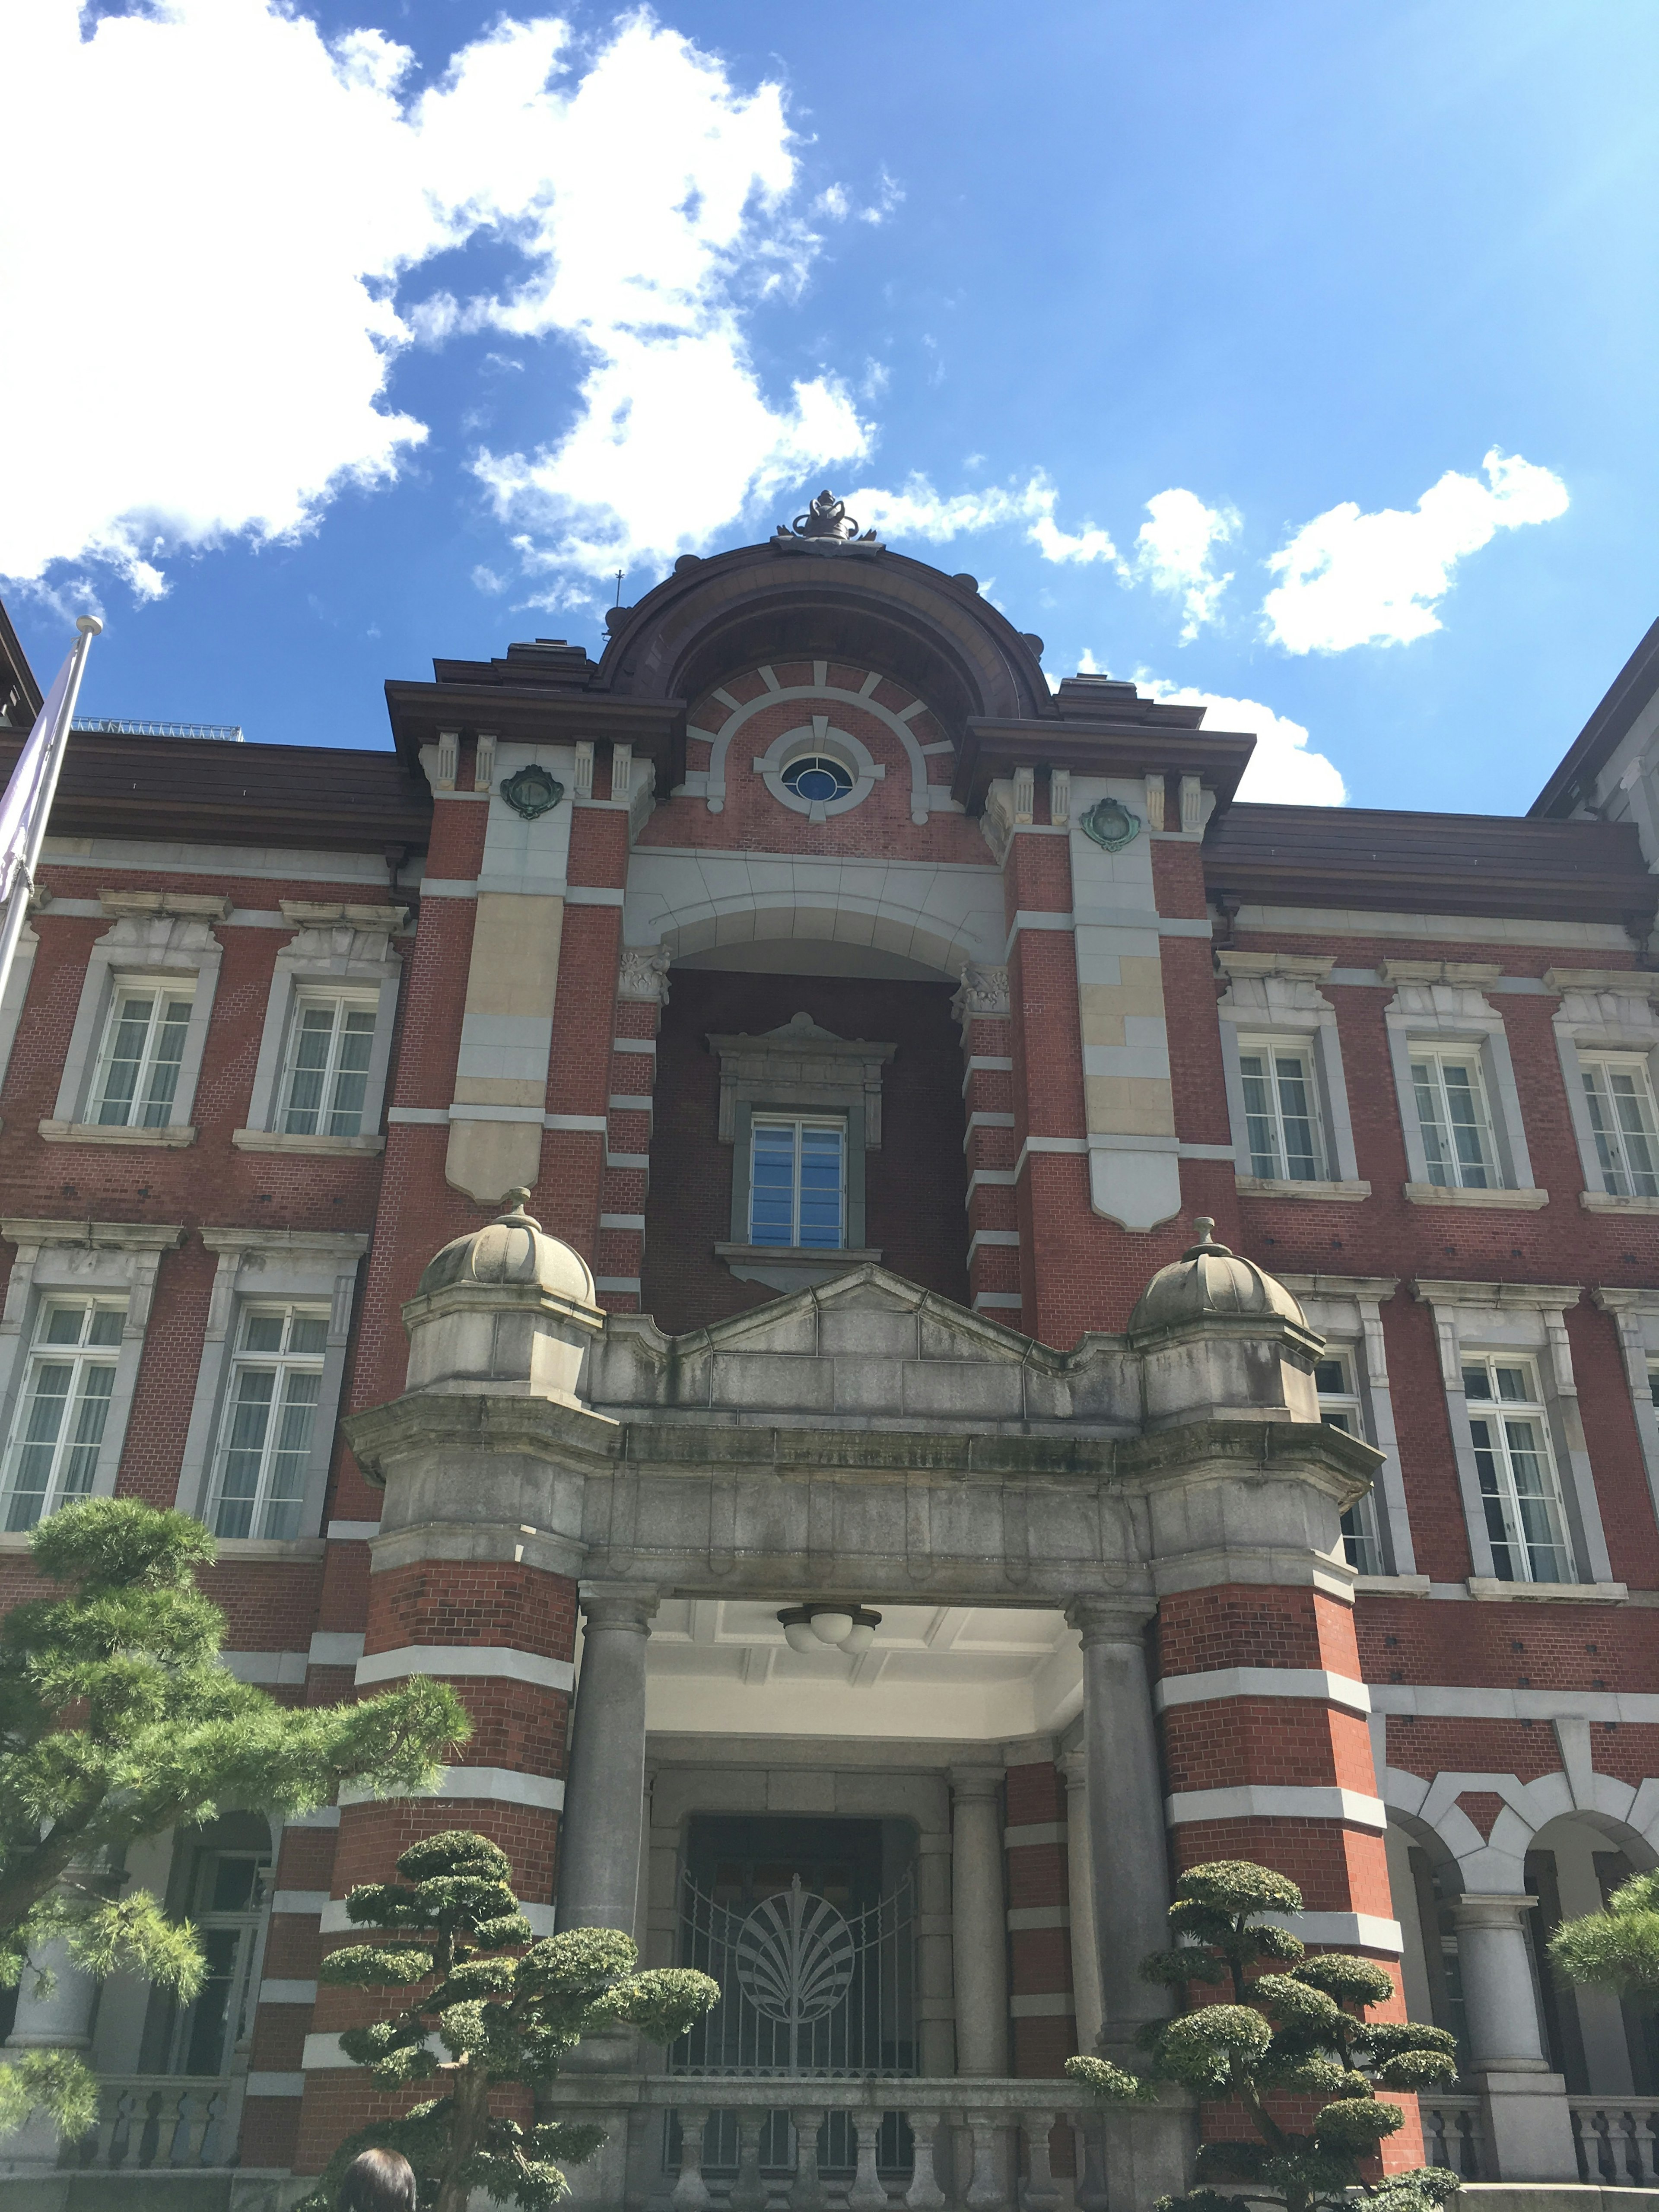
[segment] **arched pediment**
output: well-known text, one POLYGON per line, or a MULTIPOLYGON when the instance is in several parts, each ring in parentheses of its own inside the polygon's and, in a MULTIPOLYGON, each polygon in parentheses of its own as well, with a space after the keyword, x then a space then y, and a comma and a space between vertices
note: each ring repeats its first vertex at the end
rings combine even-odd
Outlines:
POLYGON ((884 670, 915 690, 952 732, 975 718, 1052 718, 1054 708, 1034 647, 967 581, 889 550, 848 545, 813 557, 775 540, 707 559, 684 556, 667 579, 617 622, 602 661, 598 687, 622 699, 694 701, 735 668, 784 657, 849 660, 884 670))

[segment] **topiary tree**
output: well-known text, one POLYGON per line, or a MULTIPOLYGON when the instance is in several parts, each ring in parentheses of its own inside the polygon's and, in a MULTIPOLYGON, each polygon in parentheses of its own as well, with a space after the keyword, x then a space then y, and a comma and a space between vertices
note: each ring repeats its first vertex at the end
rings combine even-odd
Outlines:
MULTIPOLYGON (((0 1626, 0 1985, 51 1985, 42 1959, 52 1948, 98 1977, 125 1966, 187 1998, 200 1989, 204 1966, 192 1926, 170 1919, 148 1891, 118 1896, 123 1854, 135 1840, 215 1819, 220 1806, 300 1812, 327 1801, 348 1780, 386 1792, 430 1786, 445 1750, 470 1734, 470 1721, 453 1691, 427 1678, 362 1702, 323 1708, 290 1708, 225 1670, 221 1656, 225 1618, 196 1588, 196 1570, 214 1561, 216 1543, 198 1521, 132 1501, 99 1498, 68 1506, 39 1525, 30 1539, 33 1565, 59 1592, 15 1606, 0 1626)), ((74 2053, 44 2049, 0 2065, 0 2132, 21 2125, 35 2107, 46 2110, 66 2135, 81 2135, 96 2118, 96 2081, 74 2053)))
POLYGON ((609 1929, 569 1931, 536 1942, 509 1883, 510 1863, 496 1846, 475 1832, 443 1832, 409 1847, 395 1863, 403 1882, 356 1887, 346 1901, 350 1919, 380 1931, 381 1942, 337 1949, 319 1966, 321 1981, 367 1988, 416 1990, 386 2020, 342 2033, 342 2049, 387 2089, 441 2079, 448 2094, 414 2107, 403 2120, 377 2123, 344 2142, 299 2212, 331 2212, 341 2173, 359 2150, 375 2145, 401 2150, 417 2172, 422 2212, 465 2212, 472 2190, 531 2212, 555 2204, 568 2191, 556 2160, 582 2162, 606 2139, 603 2129, 558 2121, 526 2127, 490 2108, 493 2087, 546 2083, 584 2035, 625 2021, 657 2043, 671 2043, 720 2000, 719 1984, 701 1972, 679 1969, 635 1972, 636 1948, 629 1937, 609 1929))
POLYGON ((1455 2039, 1431 2026, 1365 2021, 1365 2010, 1394 1995, 1393 1978, 1370 1960, 1333 1953, 1309 1956, 1300 1939, 1261 1916, 1300 1912, 1303 1895, 1288 1878, 1249 1862, 1222 1861, 1192 1869, 1181 1878, 1168 1916, 1180 1943, 1144 1960, 1143 1977, 1182 1992, 1193 1984, 1230 1987, 1232 2002, 1206 2002, 1140 2032, 1150 2061, 1141 2077, 1096 2057, 1073 2057, 1066 2072, 1104 2101, 1150 2101, 1161 2081, 1183 2084, 1206 2100, 1237 2100, 1254 2132, 1252 2139, 1206 2141, 1199 2151, 1198 2179, 1247 2185, 1231 2197, 1203 2185, 1184 2197, 1160 2199, 1159 2212, 1243 2212, 1251 2200, 1280 2203, 1290 2212, 1337 2206, 1358 2189, 1376 2212, 1430 2212, 1457 2187, 1457 2177, 1437 2168, 1418 2168, 1366 2186, 1360 2162, 1405 2123, 1401 2107, 1376 2096, 1376 2086, 1410 2090, 1447 2083, 1455 2077, 1455 2039), (1318 2104, 1310 2128, 1299 2130, 1284 2117, 1283 2098, 1318 2104))
POLYGON ((1548 1954, 1553 1964, 1570 1978, 1632 1998, 1650 2011, 1659 2006, 1659 1871, 1633 1875, 1612 1894, 1605 1911, 1562 1923, 1548 1942, 1548 1954))

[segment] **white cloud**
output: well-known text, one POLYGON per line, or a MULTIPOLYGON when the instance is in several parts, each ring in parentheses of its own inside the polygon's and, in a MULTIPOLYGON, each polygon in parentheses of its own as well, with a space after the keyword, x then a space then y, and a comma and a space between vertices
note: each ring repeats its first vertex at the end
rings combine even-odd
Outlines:
POLYGON ((1450 587, 1456 561, 1487 544, 1498 531, 1557 519, 1570 503, 1566 486, 1553 472, 1492 447, 1481 462, 1488 482, 1449 471, 1420 498, 1415 509, 1363 514, 1354 501, 1343 502, 1305 524, 1267 565, 1285 580, 1267 594, 1263 608, 1267 638, 1295 653, 1340 651, 1360 644, 1409 642, 1442 628, 1437 605, 1450 587))
POLYGON ((1237 792, 1242 800, 1314 805, 1341 805, 1348 797, 1340 772, 1326 756, 1309 750, 1309 729, 1259 702, 1212 694, 1188 687, 1177 687, 1141 673, 1136 679, 1142 689, 1164 702, 1206 706, 1205 727, 1219 732, 1243 732, 1255 733, 1258 741, 1237 792))
POLYGON ((1058 491, 1040 470, 1022 487, 994 487, 982 490, 942 496, 925 477, 913 474, 897 493, 867 487, 848 495, 847 505, 866 526, 876 528, 883 536, 946 544, 958 536, 1012 526, 1023 526, 1025 537, 1050 562, 1079 563, 1115 561, 1117 552, 1108 533, 1089 523, 1075 534, 1060 529, 1053 518, 1058 491))
POLYGON ((83 40, 77 0, 37 0, 7 17, 11 68, 33 88, 7 139, 12 172, 52 176, 52 221, 15 191, 0 213, 0 258, 9 297, 29 299, 35 331, 74 330, 76 343, 16 347, 8 365, 12 441, 0 529, 0 573, 36 579, 55 561, 86 557, 113 562, 141 595, 165 589, 155 552, 304 531, 343 485, 395 477, 427 435, 425 425, 386 404, 386 375, 399 349, 476 330, 574 340, 584 365, 574 420, 562 439, 536 454, 483 455, 478 469, 501 509, 576 562, 599 568, 703 542, 760 491, 866 453, 869 436, 846 392, 826 376, 802 381, 781 409, 763 394, 747 348, 745 316, 756 298, 799 289, 818 242, 787 207, 797 168, 778 87, 739 90, 719 63, 641 11, 588 58, 560 19, 505 22, 456 56, 442 82, 408 97, 412 55, 374 30, 353 31, 330 49, 313 21, 276 0, 168 0, 164 11, 104 16, 83 40), (434 256, 477 242, 520 257, 506 285, 469 299, 410 299, 412 274, 434 256), (687 450, 684 378, 695 397, 700 436, 687 450), (132 159, 133 115, 144 117, 144 157, 132 159))
POLYGON ((1230 507, 1208 507, 1194 492, 1170 488, 1146 503, 1149 520, 1139 531, 1133 571, 1158 591, 1181 599, 1184 612, 1182 641, 1191 642, 1204 625, 1217 619, 1217 602, 1231 578, 1231 572, 1217 576, 1211 565, 1214 549, 1231 539, 1239 528, 1240 516, 1230 507))

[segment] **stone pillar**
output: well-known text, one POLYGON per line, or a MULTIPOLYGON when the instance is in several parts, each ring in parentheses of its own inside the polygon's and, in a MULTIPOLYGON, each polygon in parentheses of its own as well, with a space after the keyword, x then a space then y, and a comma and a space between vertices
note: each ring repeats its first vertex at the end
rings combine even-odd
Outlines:
POLYGON ((1140 1979, 1140 1958, 1169 1944, 1167 1911, 1170 1893, 1156 1735, 1143 1633, 1151 1609, 1135 1604, 1089 1597, 1073 1604, 1067 1617, 1081 1634, 1084 1658, 1084 1746, 1092 1867, 1092 1902, 1103 2019, 1100 2047, 1125 2066, 1136 2064, 1135 2031, 1142 2023, 1169 2011, 1168 1993, 1140 1979))
POLYGON ((952 1858, 952 1946, 957 2025, 957 2069, 959 2076, 1003 2078, 1008 2071, 1008 2000, 1000 1787, 1004 1775, 998 1765, 952 1767, 951 1773, 954 1801, 952 1858))
POLYGON ((1524 1917, 1538 1903, 1531 1895, 1465 1893, 1455 1906, 1459 1963, 1474 2076, 1481 2093, 1487 2178, 1506 2181, 1574 2181, 1577 2164, 1564 2079, 1551 2071, 1544 2051, 1524 1917))
POLYGON ((1073 1981, 1079 2050, 1087 2053, 1095 2051, 1103 2021, 1095 1911, 1091 1832, 1090 1827, 1086 1749, 1080 1747, 1060 1759, 1066 1788, 1068 1880, 1073 1981))
MULTIPOLYGON (((3 2048, 9 2059, 33 2051, 51 2050, 83 2055, 90 2046, 99 1988, 97 1978, 72 1962, 63 1942, 47 1943, 25 1972, 20 1985, 14 2027, 3 2048), (49 1993, 37 1995, 33 1992, 33 1968, 38 1966, 56 1978, 49 1993)), ((36 2111, 20 2130, 4 2142, 1 2170, 12 2172, 45 2171, 56 2167, 60 2140, 57 2124, 36 2111)))
POLYGON ((924 1831, 918 1839, 917 1895, 919 1922, 916 1966, 921 2071, 925 2079, 948 2078, 956 2072, 951 1891, 951 1856, 949 1830, 939 1832, 924 1831))
POLYGON ((580 1586, 586 1637, 577 1696, 556 1899, 557 1928, 607 1927, 633 1932, 637 1904, 644 1796, 646 1644, 659 1600, 654 1589, 625 1583, 583 1582, 580 1586))

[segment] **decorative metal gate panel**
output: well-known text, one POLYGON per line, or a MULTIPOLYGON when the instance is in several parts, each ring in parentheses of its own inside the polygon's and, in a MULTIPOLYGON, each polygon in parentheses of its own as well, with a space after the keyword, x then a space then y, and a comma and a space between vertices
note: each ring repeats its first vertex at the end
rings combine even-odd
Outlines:
POLYGON ((915 1887, 909 1875, 869 1908, 846 1916, 829 1900, 805 1889, 799 1879, 745 1911, 723 1905, 687 1874, 682 1875, 678 1947, 680 1963, 709 1975, 721 1988, 720 2002, 670 2053, 671 2071, 686 2075, 849 2077, 914 2075, 917 2071, 915 1887))

